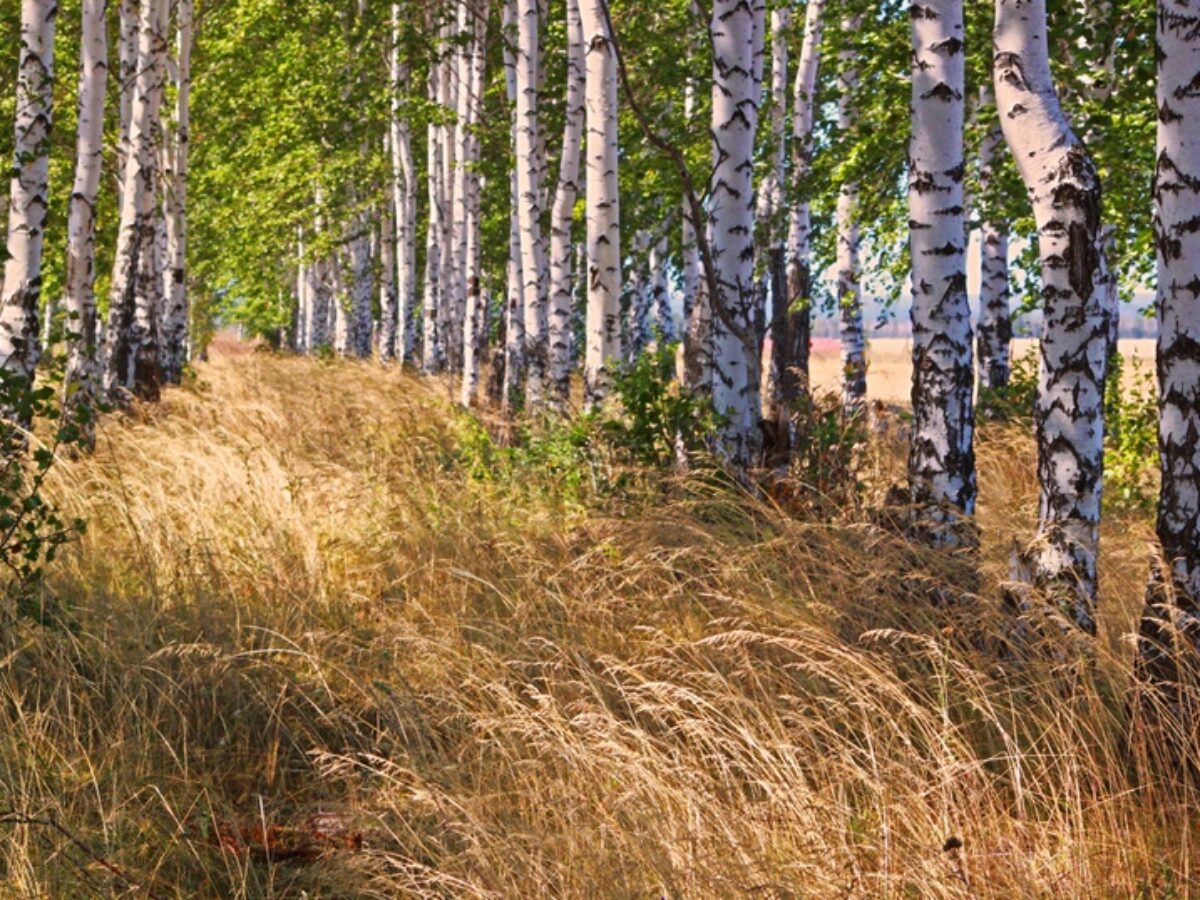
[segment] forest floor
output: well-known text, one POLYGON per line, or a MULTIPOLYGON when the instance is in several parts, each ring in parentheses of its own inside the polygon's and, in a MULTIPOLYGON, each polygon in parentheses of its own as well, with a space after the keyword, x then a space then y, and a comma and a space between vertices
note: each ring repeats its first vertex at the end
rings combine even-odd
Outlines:
POLYGON ((1145 513, 1109 518, 1105 526, 1099 642, 1091 675, 1072 687, 1049 661, 998 655, 1001 585, 1013 540, 1029 536, 1036 502, 1031 441, 1022 428, 987 425, 980 434, 980 573, 966 560, 920 550, 873 521, 870 502, 899 472, 900 448, 879 441, 862 457, 864 495, 840 503, 756 500, 701 472, 685 477, 621 471, 614 461, 538 470, 500 452, 448 401, 446 389, 376 365, 288 359, 223 343, 186 388, 168 391, 161 404, 105 419, 95 456, 55 467, 52 495, 89 528, 51 572, 42 623, 23 615, 0 634, 0 895, 202 897, 1176 897, 1196 889, 1196 798, 1187 787, 1157 777, 1141 732, 1126 721, 1132 631, 1143 597, 1151 523, 1145 513), (961 601, 937 609, 930 595, 961 601))

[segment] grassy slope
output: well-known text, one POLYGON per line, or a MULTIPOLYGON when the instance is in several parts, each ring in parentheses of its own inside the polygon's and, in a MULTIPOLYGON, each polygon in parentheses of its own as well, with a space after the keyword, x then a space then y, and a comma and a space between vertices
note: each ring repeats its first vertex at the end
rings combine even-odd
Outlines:
MULTIPOLYGON (((95 458, 61 467, 56 492, 92 523, 86 539, 55 571, 52 587, 78 623, 74 632, 22 623, 3 632, 0 661, 0 796, 23 813, 54 817, 124 873, 164 896, 679 896, 1127 896, 1144 887, 1159 897, 1187 887, 1194 804, 1181 790, 1146 785, 1121 754, 1128 631, 1142 596, 1147 522, 1111 522, 1106 538, 1104 610, 1096 689, 1068 702, 1046 666, 1007 667, 959 638, 989 631, 1008 544, 1027 530, 1034 501, 1029 440, 1009 431, 985 436, 981 450, 985 571, 977 601, 940 613, 920 599, 927 584, 970 585, 963 565, 917 553, 850 510, 833 522, 806 521, 693 480, 672 482, 623 499, 571 505, 531 472, 487 482, 468 478, 455 459, 455 422, 445 398, 409 377, 371 367, 272 358, 227 348, 201 370, 201 389, 173 392, 139 421, 109 420, 95 458), (364 835, 364 848, 302 866, 218 848, 213 823, 288 825, 315 811, 334 811, 364 835), (951 834, 966 842, 962 852, 942 852, 951 834)), ((46 827, 0 825, 1 892, 61 897, 135 890, 46 827)))

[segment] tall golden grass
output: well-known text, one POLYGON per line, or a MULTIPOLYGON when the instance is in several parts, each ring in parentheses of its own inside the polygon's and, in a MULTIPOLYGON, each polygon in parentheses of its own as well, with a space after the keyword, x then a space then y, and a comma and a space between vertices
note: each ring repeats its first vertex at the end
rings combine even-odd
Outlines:
MULTIPOLYGON (((224 346, 189 389, 170 391, 160 406, 105 420, 96 455, 57 468, 54 495, 91 527, 53 572, 48 589, 72 627, 46 627, 22 618, 4 629, 0 654, 0 878, 6 896, 315 897, 1186 897, 1194 884, 1195 797, 1184 782, 1147 763, 1126 723, 1131 630, 1144 593, 1149 523, 1129 518, 1105 526, 1100 640, 1092 680, 1069 697, 1050 663, 1004 659, 977 639, 1001 628, 998 599, 1011 540, 1028 535, 1035 503, 1030 440, 1012 428, 985 429, 980 445, 982 578, 963 561, 921 551, 872 523, 865 508, 812 522, 699 477, 655 480, 631 494, 570 500, 534 473, 490 480, 468 478, 455 452, 460 426, 443 390, 378 366, 278 358, 224 346), (363 839, 300 863, 255 838, 302 822, 322 812, 363 839), (963 599, 946 610, 927 602, 933 586, 963 599)), ((877 449, 881 479, 891 450, 877 449)))

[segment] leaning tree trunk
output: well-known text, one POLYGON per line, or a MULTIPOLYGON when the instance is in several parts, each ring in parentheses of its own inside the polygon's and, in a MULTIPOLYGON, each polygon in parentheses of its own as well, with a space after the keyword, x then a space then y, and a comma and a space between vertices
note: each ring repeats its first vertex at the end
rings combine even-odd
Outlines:
POLYGON ((582 0, 581 10, 586 51, 585 59, 586 149, 586 203, 588 264, 585 369, 585 402, 590 407, 602 402, 610 390, 614 363, 620 359, 620 301, 622 282, 620 242, 620 213, 618 165, 616 48, 608 27, 604 0, 582 0))
MULTIPOLYGON (((790 209, 787 245, 787 313, 781 341, 776 348, 780 410, 787 418, 790 432, 791 412, 808 392, 811 333, 811 296, 812 292, 810 188, 805 183, 811 169, 815 96, 823 26, 822 22, 825 0, 808 0, 803 43, 794 81, 792 119, 792 177, 798 188, 790 209)), ((794 444, 794 436, 789 433, 789 444, 794 444)))
MULTIPOLYGON (((840 185, 836 211, 837 227, 836 291, 839 311, 842 370, 842 404, 844 413, 848 418, 860 417, 865 412, 866 392, 866 367, 861 284, 859 267, 858 186, 856 182, 848 181, 840 185)), ((838 74, 838 131, 845 137, 856 127, 856 113, 853 106, 853 95, 858 83, 858 74, 855 65, 856 51, 848 47, 839 53, 840 70, 838 74)), ((861 19, 842 19, 841 27, 844 34, 852 35, 857 32, 861 19)))
POLYGON ((22 0, 15 129, 15 162, 12 169, 7 237, 7 252, 0 305, 0 368, 32 382, 38 357, 38 312, 42 281, 42 251, 48 204, 48 185, 53 82, 55 18, 57 7, 55 0, 22 0))
POLYGON ((1040 496, 1037 541, 1020 559, 1020 578, 1045 592, 1083 632, 1095 633, 1096 566, 1101 506, 1104 420, 1103 404, 1108 338, 1107 296, 1099 238, 1100 184, 1093 163, 1062 112, 1051 77, 1045 0, 997 0, 994 38, 996 95, 1005 138, 1028 190, 1038 230, 1044 305, 1041 367, 1035 412, 1040 496))
POLYGON ((579 189, 579 166, 585 114, 585 95, 586 85, 584 35, 578 0, 566 0, 567 34, 567 85, 564 132, 557 187, 552 210, 550 249, 550 275, 549 346, 551 391, 557 405, 564 405, 568 398, 572 360, 573 245, 571 241, 574 208, 579 189))
POLYGON ((190 123, 190 63, 192 39, 193 0, 176 0, 177 31, 176 94, 175 119, 164 152, 164 186, 167 242, 166 265, 168 273, 165 305, 162 315, 161 337, 163 376, 168 383, 180 384, 187 354, 187 332, 189 308, 186 277, 187 200, 190 123))
POLYGON ((735 471, 742 472, 754 462, 759 452, 760 374, 759 341, 757 331, 760 296, 754 277, 754 195, 752 179, 754 142, 761 89, 760 79, 765 12, 759 0, 713 0, 710 34, 713 47, 712 130, 714 141, 710 223, 717 295, 713 297, 713 405, 722 419, 718 437, 718 451, 735 471))
POLYGON ((909 158, 909 208, 912 297, 912 419, 908 465, 910 500, 916 512, 918 529, 936 545, 954 545, 962 536, 963 517, 973 516, 976 496, 974 435, 972 336, 967 292, 963 182, 964 160, 963 139, 965 86, 963 0, 913 0, 909 7, 912 26, 912 133, 909 158))
POLYGON ((1200 150, 1200 95, 1194 90, 1200 66, 1200 10, 1187 0, 1159 0, 1157 29, 1158 47, 1158 154, 1153 186, 1158 277, 1157 282, 1159 413, 1159 441, 1161 480, 1157 527, 1160 555, 1153 569, 1138 645, 1140 674, 1167 693, 1174 706, 1187 698, 1180 685, 1195 689, 1200 637, 1200 390, 1200 314, 1196 287, 1200 278, 1200 150))
MULTIPOLYGON (((981 220, 980 309, 976 339, 980 390, 992 394, 1003 392, 1009 383, 1012 328, 1009 306, 1008 227, 993 214, 981 220)), ((989 190, 1003 136, 997 120, 984 137, 980 149, 980 190, 985 193, 989 190)))
POLYGON ((519 198, 518 211, 521 233, 521 266, 523 282, 522 290, 526 352, 526 403, 531 407, 540 406, 544 396, 547 371, 547 298, 543 292, 544 248, 541 232, 541 194, 540 161, 538 149, 539 121, 537 87, 538 81, 539 14, 537 0, 516 0, 517 49, 516 64, 516 164, 519 198))
MULTIPOLYGON (((95 275, 96 201, 102 165, 104 100, 108 65, 108 47, 106 21, 107 0, 84 0, 82 7, 82 38, 80 59, 76 166, 68 217, 67 269, 64 305, 67 313, 67 364, 64 379, 64 394, 69 404, 78 409, 91 411, 96 398, 96 345, 97 319, 94 286, 95 275)), ((85 440, 90 447, 95 440, 90 415, 85 411, 82 417, 85 440)))

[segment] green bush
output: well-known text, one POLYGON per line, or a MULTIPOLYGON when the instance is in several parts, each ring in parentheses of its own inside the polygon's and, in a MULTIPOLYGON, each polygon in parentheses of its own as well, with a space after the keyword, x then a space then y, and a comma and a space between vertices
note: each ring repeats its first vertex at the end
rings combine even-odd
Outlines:
POLYGON ((90 407, 80 403, 63 404, 52 385, 32 387, 24 377, 0 369, 0 407, 4 418, 0 425, 0 580, 6 597, 16 603, 16 612, 47 622, 47 605, 39 602, 45 568, 54 561, 61 547, 84 530, 83 520, 68 521, 45 496, 45 481, 61 453, 84 444, 84 430, 94 414, 90 407), (36 423, 48 433, 44 441, 24 423, 36 423))

